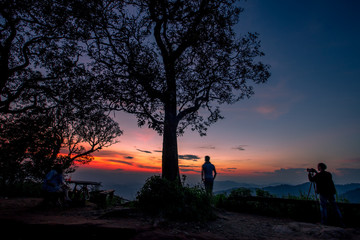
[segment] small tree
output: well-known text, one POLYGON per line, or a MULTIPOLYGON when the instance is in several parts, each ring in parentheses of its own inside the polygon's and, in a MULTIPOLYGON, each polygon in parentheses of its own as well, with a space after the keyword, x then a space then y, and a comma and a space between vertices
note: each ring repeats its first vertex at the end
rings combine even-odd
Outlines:
POLYGON ((251 96, 254 92, 250 82, 263 83, 270 77, 269 66, 257 61, 259 57, 263 56, 257 34, 251 33, 238 38, 233 30, 238 21, 239 14, 244 10, 235 4, 236 0, 162 0, 131 0, 125 5, 117 1, 105 0, 84 15, 91 21, 93 40, 88 42, 89 57, 94 60, 93 70, 101 80, 103 89, 112 109, 125 111, 137 116, 139 126, 147 125, 163 135, 162 176, 169 180, 179 179, 177 136, 183 134, 185 129, 190 126, 204 136, 208 126, 222 118, 219 108, 220 104, 230 104, 251 96))
POLYGON ((0 177, 3 185, 11 184, 15 182, 22 182, 27 178, 35 180, 41 180, 45 175, 57 163, 61 163, 67 172, 74 172, 74 163, 87 164, 93 159, 92 153, 93 153, 116 142, 115 138, 122 134, 117 123, 102 113, 93 114, 86 118, 71 118, 69 114, 59 115, 52 113, 43 114, 32 111, 27 115, 24 113, 6 118, 1 118, 0 145, 0 177))

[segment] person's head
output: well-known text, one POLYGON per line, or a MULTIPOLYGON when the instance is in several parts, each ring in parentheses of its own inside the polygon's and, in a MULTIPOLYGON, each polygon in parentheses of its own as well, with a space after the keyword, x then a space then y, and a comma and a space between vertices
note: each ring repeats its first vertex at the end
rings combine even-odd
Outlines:
POLYGON ((209 156, 205 156, 205 162, 209 162, 210 161, 210 157, 209 156))
POLYGON ((325 171, 327 167, 324 163, 319 163, 318 165, 318 169, 321 173, 321 171, 325 171))

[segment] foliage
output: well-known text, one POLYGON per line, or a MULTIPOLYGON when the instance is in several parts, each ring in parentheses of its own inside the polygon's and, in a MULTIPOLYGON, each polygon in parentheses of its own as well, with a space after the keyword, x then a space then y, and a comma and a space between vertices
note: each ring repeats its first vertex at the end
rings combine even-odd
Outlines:
POLYGON ((265 197, 269 198, 274 196, 269 193, 269 192, 259 188, 257 188, 256 191, 256 196, 261 197, 265 197))
POLYGON ((215 205, 213 206, 220 207, 224 206, 224 202, 227 201, 228 197, 226 194, 215 194, 217 195, 213 195, 212 199, 212 203, 215 205))
POLYGON ((92 71, 101 83, 102 89, 106 92, 104 96, 113 110, 120 110, 136 115, 139 127, 146 125, 163 135, 163 177, 172 180, 179 179, 177 143, 177 135, 182 135, 187 127, 194 131, 198 131, 201 136, 205 135, 208 127, 223 117, 220 113, 220 104, 231 104, 254 94, 253 85, 266 82, 270 75, 269 66, 257 60, 265 54, 260 49, 260 43, 257 32, 241 36, 235 34, 234 28, 243 9, 239 7, 235 0, 188 0, 174 1, 140 0, 120 1, 104 0, 97 4, 89 0, 82 3, 91 10, 82 12, 83 20, 89 22, 87 28, 94 38, 86 42, 89 56, 92 60, 92 71))
POLYGON ((0 154, 1 158, 0 165, 0 178, 2 184, 11 184, 15 182, 21 182, 29 178, 40 182, 48 172, 52 169, 55 164, 61 164, 66 171, 66 173, 74 171, 74 163, 89 163, 92 159, 92 153, 112 144, 117 136, 121 134, 117 124, 106 116, 102 114, 94 115, 82 119, 72 118, 68 115, 64 115, 58 116, 48 111, 48 114, 44 114, 33 111, 28 111, 30 112, 0 117, 1 130, 0 131, 0 154))
POLYGON ((59 94, 68 87, 72 87, 78 75, 84 73, 84 68, 79 64, 79 60, 82 50, 78 42, 83 36, 81 32, 77 30, 76 20, 70 15, 73 10, 69 4, 70 1, 57 1, 51 0, 47 1, 25 0, 21 1, 9 0, 4 0, 0 2, 0 20, 1 18, 0 31, 1 40, 0 49, 0 67, 1 71, 0 86, 0 92, 1 96, 0 105, 0 113, 14 113, 23 112, 31 109, 49 107, 57 104, 59 94))
POLYGON ((42 197, 42 183, 35 182, 31 181, 25 181, 25 182, 10 184, 12 185, 0 185, 0 196, 3 197, 42 197))
POLYGON ((232 198, 236 199, 242 197, 250 197, 251 195, 251 189, 240 187, 242 188, 239 188, 232 190, 230 194, 229 193, 229 198, 232 198))
POLYGON ((202 220, 208 220, 214 217, 213 211, 212 210, 210 198, 202 188, 198 187, 191 187, 179 185, 178 182, 169 181, 159 176, 151 176, 146 182, 142 188, 138 193, 137 197, 138 207, 149 214, 162 216, 173 219, 193 221, 202 220))
POLYGON ((47 1, 25 0, 21 1, 9 0, 0 1, 0 67, 1 71, 0 82, 0 180, 2 185, 21 182, 28 178, 35 180, 42 179, 55 163, 60 163, 69 171, 73 171, 74 162, 87 163, 92 160, 92 153, 116 142, 115 138, 121 134, 118 124, 108 116, 98 89, 96 79, 90 75, 81 59, 84 50, 81 42, 89 37, 81 19, 77 17, 79 6, 75 0, 57 1, 51 0, 47 1))
POLYGON ((300 200, 317 200, 317 196, 313 194, 309 194, 309 196, 307 193, 300 191, 298 196, 296 196, 289 194, 283 198, 291 199, 300 200))
MULTIPOLYGON (((214 196, 215 207, 223 208, 231 211, 252 213, 276 217, 282 217, 291 218, 299 221, 316 222, 320 221, 320 216, 319 201, 316 199, 307 199, 307 194, 303 193, 298 197, 290 195, 285 198, 276 198, 267 192, 260 189, 256 189, 257 196, 251 196, 251 189, 241 188, 235 189, 227 196, 225 194, 221 194, 214 196)), ((351 204, 340 201, 338 204, 347 225, 355 226, 357 225, 356 221, 360 216, 360 204, 351 204)), ((331 224, 336 224, 337 219, 332 206, 329 206, 328 213, 331 224)))

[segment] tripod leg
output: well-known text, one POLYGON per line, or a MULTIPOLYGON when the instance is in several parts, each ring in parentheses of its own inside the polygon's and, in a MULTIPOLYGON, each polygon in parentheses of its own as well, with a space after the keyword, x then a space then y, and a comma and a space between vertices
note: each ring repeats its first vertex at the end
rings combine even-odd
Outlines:
POLYGON ((312 185, 314 183, 310 182, 310 185, 307 197, 308 200, 309 198, 309 196, 311 191, 312 185))

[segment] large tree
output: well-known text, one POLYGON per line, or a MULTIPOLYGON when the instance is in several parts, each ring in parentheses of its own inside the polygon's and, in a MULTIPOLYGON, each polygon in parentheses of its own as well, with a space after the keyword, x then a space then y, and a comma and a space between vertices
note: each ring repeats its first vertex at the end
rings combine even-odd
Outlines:
POLYGON ((234 28, 238 22, 239 15, 243 10, 235 0, 133 0, 124 2, 105 0, 96 6, 95 11, 84 14, 91 23, 93 40, 88 42, 89 57, 94 60, 93 70, 101 80, 103 89, 112 109, 125 111, 137 116, 139 126, 147 125, 163 135, 162 176, 169 180, 176 180, 179 176, 177 141, 177 136, 183 134, 185 129, 190 126, 192 130, 197 130, 201 135, 205 135, 208 126, 221 118, 219 108, 220 104, 231 104, 254 94, 252 83, 265 83, 270 75, 268 66, 259 61, 259 57, 264 55, 260 48, 260 42, 256 33, 250 33, 240 36, 235 33, 234 28))
POLYGON ((72 166, 74 161, 87 162, 92 159, 91 154, 96 151, 115 142, 115 138, 121 134, 118 124, 111 119, 103 107, 102 99, 98 98, 96 79, 89 74, 85 66, 86 59, 82 57, 84 50, 81 43, 89 36, 81 19, 77 17, 81 9, 77 0, 50 0, 46 1, 36 0, 0 0, 0 150, 0 179, 12 182, 18 175, 27 172, 21 169, 25 166, 33 166, 31 172, 38 177, 50 168, 56 161, 61 161, 68 167, 72 166))

